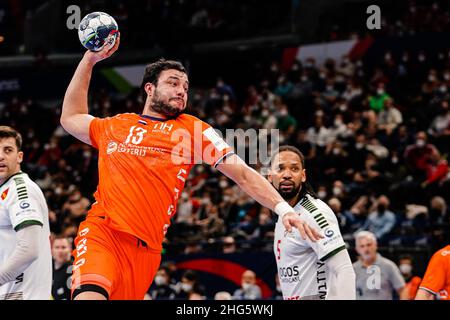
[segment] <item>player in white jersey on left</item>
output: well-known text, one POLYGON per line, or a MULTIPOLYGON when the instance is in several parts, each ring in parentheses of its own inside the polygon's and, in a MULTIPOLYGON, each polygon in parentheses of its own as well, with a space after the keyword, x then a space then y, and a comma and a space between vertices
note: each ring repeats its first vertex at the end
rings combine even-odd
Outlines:
POLYGON ((42 191, 25 173, 21 172, 20 165, 23 159, 23 152, 21 151, 22 139, 20 134, 12 128, 7 126, 0 126, 0 300, 46 300, 51 298, 52 270, 48 208, 42 191))
POLYGON ((285 300, 319 300, 323 299, 346 300, 354 300, 356 296, 355 272, 340 231, 337 219, 331 208, 316 196, 306 181, 306 174, 303 154, 297 148, 290 146, 281 146, 273 156, 268 179, 279 192, 282 197, 291 205, 299 216, 317 229, 321 229, 325 237, 316 242, 312 242, 304 237, 295 229, 288 233, 279 220, 275 226, 274 250, 282 294, 285 300))

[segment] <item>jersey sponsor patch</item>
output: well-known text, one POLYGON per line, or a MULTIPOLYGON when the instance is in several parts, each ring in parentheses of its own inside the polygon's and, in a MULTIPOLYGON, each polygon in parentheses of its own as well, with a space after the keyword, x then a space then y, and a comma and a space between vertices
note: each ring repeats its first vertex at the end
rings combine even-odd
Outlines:
POLYGON ((229 148, 229 146, 217 133, 212 127, 209 128, 203 131, 203 135, 211 142, 218 151, 221 151, 227 148, 229 148))
POLYGON ((40 222, 42 225, 43 221, 42 216, 39 211, 38 206, 33 199, 29 198, 30 199, 20 200, 10 206, 9 213, 11 222, 14 229, 23 222, 26 221, 31 220, 40 222))

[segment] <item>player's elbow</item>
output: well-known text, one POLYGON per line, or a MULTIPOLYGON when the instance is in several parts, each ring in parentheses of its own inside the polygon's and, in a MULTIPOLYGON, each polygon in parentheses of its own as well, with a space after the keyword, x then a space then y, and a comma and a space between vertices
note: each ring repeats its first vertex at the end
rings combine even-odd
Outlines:
POLYGON ((23 260, 22 260, 24 265, 28 266, 29 265, 39 258, 39 248, 38 241, 34 241, 34 242, 22 240, 23 241, 18 241, 17 245, 22 253, 23 260))

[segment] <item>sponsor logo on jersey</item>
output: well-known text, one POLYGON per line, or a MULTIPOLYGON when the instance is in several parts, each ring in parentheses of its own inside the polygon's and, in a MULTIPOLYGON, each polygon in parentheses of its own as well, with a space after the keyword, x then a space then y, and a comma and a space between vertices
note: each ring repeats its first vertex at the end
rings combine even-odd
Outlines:
POLYGON ((318 260, 317 265, 317 272, 316 274, 317 288, 319 299, 325 299, 327 292, 327 281, 325 263, 318 260))
POLYGON ((116 151, 117 151, 118 146, 117 142, 116 142, 113 141, 109 143, 107 147, 107 154, 110 154, 116 151))
POLYGON ((329 238, 330 238, 334 235, 334 231, 330 229, 326 229, 324 232, 325 236, 329 238))
POLYGON ((300 277, 299 266, 293 266, 291 267, 280 267, 278 270, 278 274, 280 278, 280 282, 283 283, 287 283, 300 282, 300 277))
POLYGON ((136 145, 127 143, 122 143, 110 142, 107 147, 106 151, 108 155, 114 153, 114 152, 123 153, 127 153, 131 155, 143 157, 145 157, 149 152, 154 153, 163 153, 164 149, 162 148, 136 145))
POLYGON ((24 200, 19 203, 19 207, 22 209, 28 209, 26 208, 30 207, 30 203, 24 200))
POLYGON ((173 128, 173 124, 168 124, 164 122, 160 123, 155 124, 151 133, 160 133, 165 135, 169 135, 173 128))

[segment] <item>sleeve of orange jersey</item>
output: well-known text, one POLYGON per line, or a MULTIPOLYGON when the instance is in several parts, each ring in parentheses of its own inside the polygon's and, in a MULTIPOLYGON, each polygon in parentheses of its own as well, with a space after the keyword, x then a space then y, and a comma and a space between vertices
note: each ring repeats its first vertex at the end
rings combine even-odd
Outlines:
POLYGON ((233 153, 233 149, 227 144, 211 126, 204 122, 200 121, 202 127, 202 131, 201 138, 194 137, 194 146, 195 158, 200 159, 204 162, 212 166, 215 166, 223 160, 227 156, 233 153))
POLYGON ((106 117, 105 119, 99 118, 95 118, 91 121, 89 129, 89 135, 91 143, 93 147, 98 149, 100 144, 101 139, 105 132, 105 126, 107 119, 106 117))
POLYGON ((441 253, 442 252, 438 252, 434 255, 430 261, 423 279, 419 287, 436 294, 437 293, 444 288, 445 284, 446 274, 446 269, 445 262, 441 253))

